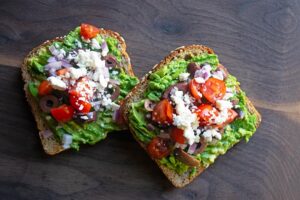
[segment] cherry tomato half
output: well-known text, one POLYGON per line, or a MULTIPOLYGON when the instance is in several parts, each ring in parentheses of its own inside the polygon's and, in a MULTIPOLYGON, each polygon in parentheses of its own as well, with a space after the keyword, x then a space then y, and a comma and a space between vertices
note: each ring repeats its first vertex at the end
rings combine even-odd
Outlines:
POLYGON ((147 149, 147 150, 151 157, 155 159, 160 159, 164 157, 165 157, 170 154, 170 148, 169 148, 166 140, 158 137, 156 137, 151 140, 152 141, 148 144, 147 149))
POLYGON ((215 103, 216 100, 221 99, 223 98, 226 92, 226 86, 224 81, 214 78, 210 77, 205 83, 201 85, 200 90, 203 95, 209 102, 214 103, 215 103))
POLYGON ((217 128, 222 128, 226 126, 228 124, 229 124, 234 121, 234 119, 238 116, 237 112, 232 109, 228 109, 228 116, 227 120, 223 123, 215 126, 217 128))
POLYGON ((184 131, 181 129, 177 128, 173 128, 171 131, 170 136, 172 140, 180 144, 184 144, 185 142, 184 131))
POLYGON ((163 99, 155 106, 153 111, 152 114, 152 120, 158 123, 159 124, 163 125, 167 125, 173 122, 173 108, 168 99, 163 99))
POLYGON ((73 90, 69 92, 69 99, 70 103, 78 112, 83 113, 88 113, 91 109, 92 105, 90 104, 86 98, 86 97, 81 96, 80 93, 74 90, 73 90))
POLYGON ((47 95, 51 93, 53 89, 49 81, 45 80, 41 82, 38 88, 38 94, 41 96, 47 95))
POLYGON ((59 122, 66 122, 71 120, 73 116, 74 112, 74 108, 71 106, 64 104, 56 108, 52 108, 50 111, 52 116, 59 122))
POLYGON ((189 84, 189 87, 191 95, 196 99, 201 99, 202 96, 200 92, 200 85, 202 84, 197 83, 195 79, 192 79, 189 84))
POLYGON ((80 34, 86 39, 91 39, 97 36, 97 35, 100 31, 97 27, 87 24, 81 24, 80 34))
POLYGON ((204 126, 206 125, 210 125, 214 123, 214 122, 210 120, 212 119, 219 114, 218 110, 212 106, 208 104, 201 104, 197 109, 195 112, 197 114, 200 125, 204 126))

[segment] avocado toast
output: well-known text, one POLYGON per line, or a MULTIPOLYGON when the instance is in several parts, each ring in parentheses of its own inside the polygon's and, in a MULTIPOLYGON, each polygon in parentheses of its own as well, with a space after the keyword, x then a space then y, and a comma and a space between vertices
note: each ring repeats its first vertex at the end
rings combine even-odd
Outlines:
POLYGON ((124 98, 129 91, 138 83, 138 79, 134 75, 131 66, 130 59, 126 51, 126 45, 124 40, 118 33, 108 30, 100 29, 88 24, 81 24, 81 26, 76 28, 64 37, 58 37, 50 41, 47 41, 32 50, 25 58, 22 67, 22 75, 25 82, 24 87, 27 99, 32 109, 39 131, 39 135, 44 149, 47 154, 53 155, 70 148, 78 150, 81 144, 93 144, 105 138, 110 131, 121 130, 125 128, 124 122, 120 112, 120 107, 124 98))
POLYGON ((243 139, 247 141, 255 132, 261 121, 261 117, 239 86, 239 82, 234 76, 230 75, 224 66, 220 64, 218 58, 210 48, 200 45, 192 45, 178 48, 170 53, 167 57, 154 67, 126 97, 123 109, 123 115, 134 137, 142 147, 157 164, 174 186, 182 187, 189 183, 215 161, 218 156, 224 154, 232 147, 243 139))

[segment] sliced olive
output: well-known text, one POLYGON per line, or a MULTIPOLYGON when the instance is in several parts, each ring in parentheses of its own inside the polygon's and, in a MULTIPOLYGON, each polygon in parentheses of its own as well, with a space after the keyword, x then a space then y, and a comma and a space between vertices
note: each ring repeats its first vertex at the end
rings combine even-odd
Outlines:
POLYGON ((162 97, 165 98, 170 98, 170 94, 173 88, 177 87, 178 90, 183 92, 184 94, 188 92, 188 84, 185 82, 181 82, 176 84, 170 86, 170 87, 165 90, 165 92, 164 92, 162 97))
POLYGON ((76 113, 78 114, 74 115, 74 118, 77 122, 82 123, 92 122, 97 120, 97 115, 96 111, 91 111, 93 112, 90 112, 86 114, 76 113))
POLYGON ((113 94, 112 92, 110 99, 111 97, 111 101, 113 101, 117 99, 119 97, 120 93, 120 89, 118 85, 114 84, 112 84, 113 86, 113 94))
POLYGON ((193 78, 195 74, 196 71, 200 69, 201 69, 201 67, 195 63, 194 62, 190 62, 192 63, 189 63, 187 67, 187 71, 189 72, 191 77, 193 78))
POLYGON ((194 155, 195 155, 199 154, 203 152, 207 146, 207 144, 204 140, 204 139, 201 138, 201 140, 198 147, 197 148, 194 153, 194 155))
POLYGON ((232 110, 236 111, 237 115, 238 113, 238 118, 243 119, 245 117, 245 113, 239 108, 235 108, 232 110))
POLYGON ((156 103, 154 103, 148 99, 146 99, 144 103, 144 107, 147 111, 151 111, 150 112, 154 110, 155 104, 156 103))
POLYGON ((200 161, 195 158, 181 149, 182 148, 176 148, 174 151, 174 156, 180 161, 184 163, 189 166, 193 167, 198 166, 200 165, 200 161))
POLYGON ((53 95, 45 95, 47 96, 43 96, 40 100, 39 104, 42 111, 46 113, 50 113, 50 110, 53 108, 57 107, 59 105, 59 101, 58 98, 53 95))
POLYGON ((113 56, 109 55, 108 55, 104 57, 105 61, 105 63, 106 67, 111 68, 116 67, 117 63, 117 61, 113 56))
POLYGON ((54 89, 53 94, 56 98, 57 96, 57 98, 61 104, 62 103, 69 104, 69 95, 67 91, 63 91, 55 90, 54 89))

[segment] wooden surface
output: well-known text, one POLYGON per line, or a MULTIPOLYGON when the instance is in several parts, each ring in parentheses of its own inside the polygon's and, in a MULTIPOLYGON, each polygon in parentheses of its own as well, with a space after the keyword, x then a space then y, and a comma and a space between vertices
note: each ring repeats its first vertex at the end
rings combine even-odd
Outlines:
POLYGON ((300 199, 300 193, 300 83, 300 6, 297 0, 283 1, 259 1, 222 0, 212 1, 170 1, 158 0, 136 1, 48 0, 31 1, 27 0, 0 0, 0 107, 0 199, 159 199, 300 199), (48 39, 65 34, 83 21, 114 30, 122 34, 126 40, 135 72, 140 77, 173 49, 182 45, 198 43, 208 45, 214 49, 222 62, 232 74, 236 75, 247 93, 263 116, 262 125, 248 144, 242 142, 223 156, 212 166, 191 184, 182 189, 174 189, 156 166, 132 138, 128 132, 111 133, 108 139, 93 146, 82 147, 80 152, 69 151, 53 157, 46 156, 42 150, 33 118, 24 96, 23 88, 20 72, 20 65, 24 56, 34 47, 48 39))

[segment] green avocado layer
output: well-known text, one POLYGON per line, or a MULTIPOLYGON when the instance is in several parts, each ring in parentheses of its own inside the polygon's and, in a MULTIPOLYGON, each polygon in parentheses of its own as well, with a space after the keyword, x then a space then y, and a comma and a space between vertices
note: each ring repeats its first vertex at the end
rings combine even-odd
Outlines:
MULTIPOLYGON (((123 129, 112 120, 113 110, 106 109, 101 112, 97 112, 97 120, 90 123, 78 123, 74 121, 70 121, 66 123, 59 123, 49 114, 42 113, 42 115, 48 126, 61 142, 64 133, 72 135, 72 141, 71 148, 79 150, 79 144, 93 144, 105 138, 108 132, 123 129)), ((44 69, 44 67, 47 63, 48 58, 52 56, 48 49, 49 45, 39 49, 36 55, 30 58, 27 63, 32 80, 28 86, 30 92, 37 102, 39 101, 38 92, 38 87, 41 81, 47 79, 44 69)), ((126 94, 138 83, 138 79, 133 76, 129 76, 123 69, 113 70, 114 72, 110 71, 110 78, 120 81, 120 94, 118 98, 115 102, 118 103, 125 98, 126 94)), ((59 49, 63 49, 68 52, 77 48, 77 43, 80 42, 83 48, 85 48, 97 51, 90 46, 90 44, 83 42, 80 36, 80 27, 77 28, 64 37, 63 41, 56 41, 52 44, 59 49)), ((112 37, 108 37, 104 40, 108 43, 109 53, 115 56, 118 62, 119 60, 120 62, 122 54, 118 48, 118 40, 112 37)), ((100 35, 98 35, 95 39, 101 44, 104 39, 100 35)))
MULTIPOLYGON (((159 130, 150 131, 147 127, 148 121, 146 117, 147 112, 144 107, 144 102, 146 98, 156 102, 160 100, 163 93, 168 87, 180 81, 178 79, 179 74, 187 71, 187 65, 191 62, 195 62, 199 64, 208 63, 212 66, 212 71, 216 70, 219 63, 217 56, 214 54, 202 54, 193 57, 187 61, 183 59, 176 59, 170 62, 170 63, 159 70, 151 74, 148 79, 149 80, 148 87, 144 95, 144 99, 131 105, 131 109, 129 113, 129 119, 130 125, 135 131, 136 137, 142 142, 147 145, 155 136, 159 134, 159 130)), ((235 144, 239 142, 243 137, 247 142, 256 130, 255 124, 257 120, 255 115, 250 113, 247 107, 245 99, 246 97, 244 91, 237 92, 235 87, 239 86, 239 83, 235 77, 229 74, 225 81, 227 88, 231 88, 234 92, 234 96, 232 98, 238 99, 240 109, 245 113, 245 117, 242 119, 237 119, 232 123, 226 126, 225 131, 221 139, 217 143, 208 145, 204 152, 195 156, 199 161, 200 159, 202 167, 207 167, 214 162, 217 157, 221 154, 223 154, 235 144)), ((196 169, 188 166, 178 160, 172 154, 160 160, 160 163, 177 172, 178 174, 182 174, 188 171, 192 176, 196 171, 196 169)))

